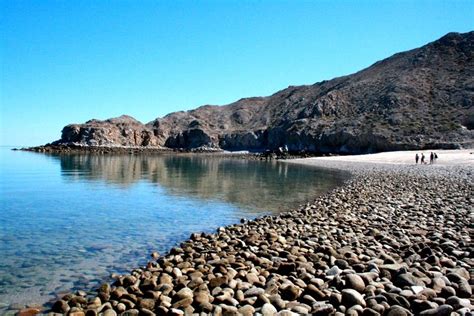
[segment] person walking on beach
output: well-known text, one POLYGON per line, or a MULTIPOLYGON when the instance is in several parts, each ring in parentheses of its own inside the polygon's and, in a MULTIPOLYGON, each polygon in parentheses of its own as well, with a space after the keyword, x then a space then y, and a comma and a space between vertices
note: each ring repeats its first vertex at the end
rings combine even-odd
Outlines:
POLYGON ((421 164, 424 164, 425 162, 425 157, 423 153, 421 155, 421 164))
POLYGON ((419 158, 418 152, 415 157, 415 161, 417 165, 418 164, 419 158))
POLYGON ((434 154, 435 153, 431 152, 430 157, 430 164, 433 164, 434 160, 434 154))

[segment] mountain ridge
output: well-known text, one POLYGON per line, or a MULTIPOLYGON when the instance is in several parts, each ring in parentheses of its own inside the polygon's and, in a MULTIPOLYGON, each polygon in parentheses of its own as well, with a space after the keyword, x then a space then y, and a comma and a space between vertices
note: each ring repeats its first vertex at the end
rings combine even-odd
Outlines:
POLYGON ((243 98, 226 105, 204 105, 192 110, 175 112, 144 124, 127 115, 105 120, 90 120, 83 124, 70 124, 63 128, 61 139, 52 144, 92 146, 129 146, 183 148, 189 149, 202 147, 230 150, 272 150, 285 145, 292 151, 347 153, 360 153, 409 149, 474 147, 474 31, 466 33, 449 33, 435 41, 408 51, 397 53, 353 74, 322 81, 311 85, 290 86, 269 96, 243 98))

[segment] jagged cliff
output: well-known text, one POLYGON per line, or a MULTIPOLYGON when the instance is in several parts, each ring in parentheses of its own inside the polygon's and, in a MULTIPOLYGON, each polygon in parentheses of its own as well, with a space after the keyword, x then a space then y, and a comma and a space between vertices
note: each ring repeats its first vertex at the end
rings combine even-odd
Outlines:
POLYGON ((354 74, 305 86, 291 86, 268 97, 246 98, 225 106, 203 106, 187 112, 175 112, 144 125, 128 116, 102 121, 92 120, 85 123, 68 125, 63 129, 62 136, 55 144, 70 144, 112 146, 138 146, 180 148, 210 147, 231 150, 254 150, 273 149, 286 144, 290 150, 320 152, 357 153, 405 149, 474 147, 474 32, 464 33, 450 33, 436 41, 419 48, 394 55, 354 74))

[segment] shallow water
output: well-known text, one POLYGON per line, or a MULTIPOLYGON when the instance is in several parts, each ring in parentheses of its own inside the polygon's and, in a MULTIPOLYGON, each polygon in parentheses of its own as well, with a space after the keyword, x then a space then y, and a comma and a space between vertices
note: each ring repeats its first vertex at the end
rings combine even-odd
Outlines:
POLYGON ((145 265, 152 250, 163 253, 196 231, 213 232, 217 227, 238 222, 242 217, 251 218, 290 209, 340 184, 347 178, 348 174, 273 161, 264 162, 204 156, 148 155, 49 155, 26 152, 16 152, 0 147, 0 312, 4 312, 10 304, 45 304, 65 292, 77 289, 92 289, 113 272, 124 273, 139 265, 145 265))

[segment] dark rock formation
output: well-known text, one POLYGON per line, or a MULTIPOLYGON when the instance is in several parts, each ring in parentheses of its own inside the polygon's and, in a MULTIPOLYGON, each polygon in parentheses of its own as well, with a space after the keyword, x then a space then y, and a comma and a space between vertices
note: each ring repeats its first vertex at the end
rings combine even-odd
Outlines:
POLYGON ((474 147, 474 32, 464 33, 450 33, 436 41, 414 50, 396 54, 354 74, 306 86, 291 86, 268 97, 246 98, 225 106, 203 106, 187 112, 175 112, 144 125, 128 116, 102 121, 93 120, 82 124, 69 125, 64 128, 61 139, 56 144, 104 145, 185 148, 209 147, 230 150, 252 150, 275 149, 286 144, 293 151, 356 153, 409 149, 474 147))

